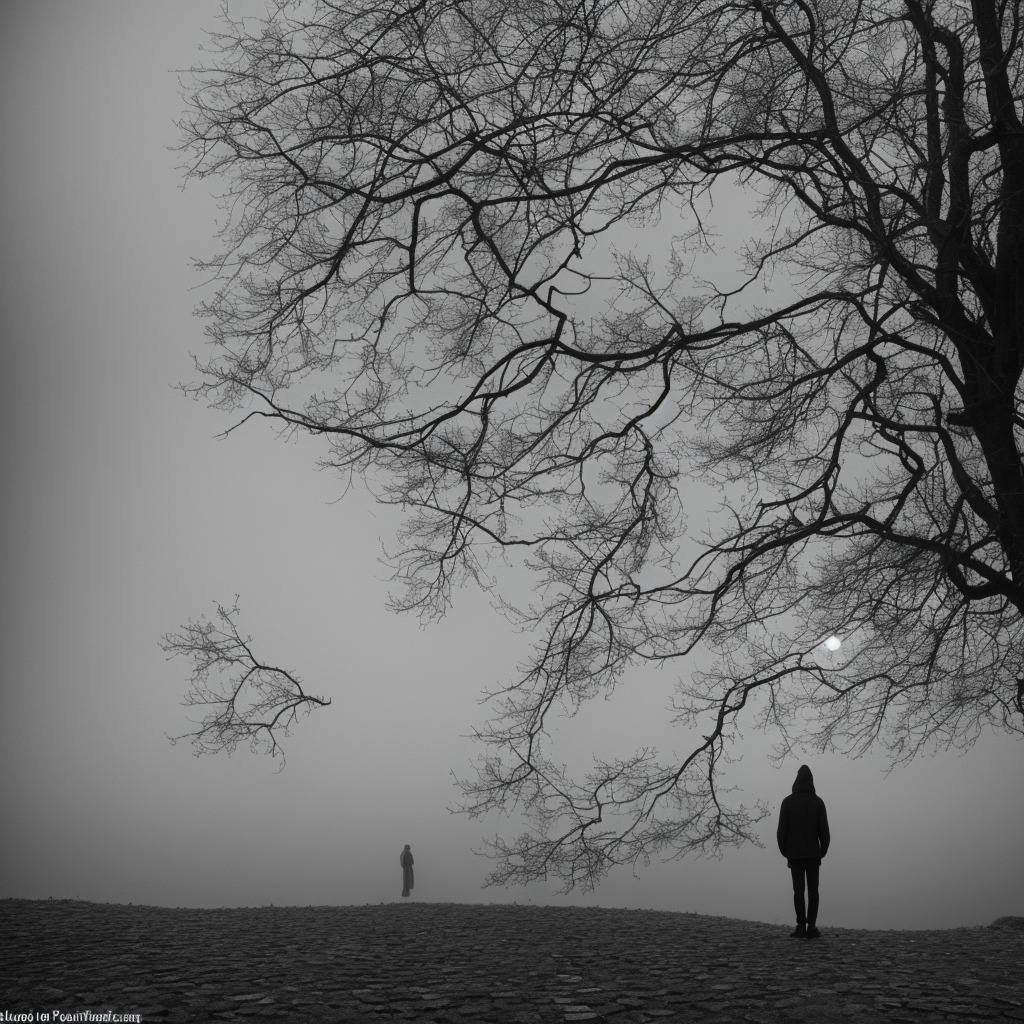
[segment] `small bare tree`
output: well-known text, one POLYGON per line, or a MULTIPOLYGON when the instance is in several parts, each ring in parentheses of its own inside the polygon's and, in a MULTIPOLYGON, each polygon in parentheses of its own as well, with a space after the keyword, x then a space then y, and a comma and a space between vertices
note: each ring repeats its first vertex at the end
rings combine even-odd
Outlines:
POLYGON ((469 813, 523 806, 534 827, 514 843, 494 842, 496 883, 557 876, 567 888, 592 886, 612 865, 748 841, 763 807, 731 806, 718 783, 724 752, 743 717, 779 735, 781 753, 798 743, 855 753, 881 743, 899 763, 927 746, 970 744, 984 728, 1024 731, 1024 394, 1024 57, 1019 0, 312 0, 277 4, 264 22, 227 22, 189 87, 190 112, 182 123, 191 177, 226 181, 223 255, 205 264, 221 285, 204 309, 215 350, 191 390, 245 420, 259 418, 327 440, 326 464, 376 480, 380 498, 408 511, 398 562, 402 607, 437 616, 467 579, 490 586, 489 558, 518 552, 536 576, 537 604, 508 611, 536 632, 535 656, 493 701, 494 717, 478 731, 486 751, 463 789, 469 813), (643 662, 679 666, 675 718, 697 736, 688 755, 665 763, 651 751, 595 763, 578 781, 551 759, 549 717, 611 690, 643 662), (696 480, 720 489, 722 510, 703 539, 684 530, 696 480), (844 640, 830 663, 819 651, 830 632, 844 640), (718 656, 713 670, 694 670, 698 651, 718 656))

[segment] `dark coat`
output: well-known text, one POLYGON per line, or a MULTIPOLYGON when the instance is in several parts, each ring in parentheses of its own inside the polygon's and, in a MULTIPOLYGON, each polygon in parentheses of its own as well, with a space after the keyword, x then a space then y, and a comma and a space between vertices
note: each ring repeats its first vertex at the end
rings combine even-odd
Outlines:
POLYGON ((406 893, 414 887, 414 877, 413 868, 414 860, 410 850, 406 849, 402 853, 400 859, 400 863, 403 869, 403 888, 406 893))
POLYGON ((806 766, 801 766, 791 792, 782 802, 777 834, 778 846, 781 854, 790 862, 794 860, 813 860, 819 864, 829 848, 830 836, 825 803, 815 793, 812 774, 806 766))

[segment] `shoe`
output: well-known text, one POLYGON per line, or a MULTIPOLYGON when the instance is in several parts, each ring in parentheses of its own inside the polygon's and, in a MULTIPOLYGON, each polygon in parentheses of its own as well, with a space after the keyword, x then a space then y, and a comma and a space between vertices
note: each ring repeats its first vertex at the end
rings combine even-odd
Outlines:
POLYGON ((813 925, 809 925, 806 930, 806 939, 814 939, 819 937, 820 933, 818 929, 813 925))
POLYGON ((807 935, 807 930, 805 924, 798 924, 793 932, 792 932, 790 937, 797 938, 805 938, 807 935))

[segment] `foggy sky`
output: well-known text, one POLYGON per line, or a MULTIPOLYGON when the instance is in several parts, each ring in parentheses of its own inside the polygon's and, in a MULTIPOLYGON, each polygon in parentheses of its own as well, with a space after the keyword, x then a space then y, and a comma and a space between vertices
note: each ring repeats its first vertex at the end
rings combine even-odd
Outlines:
MULTIPOLYGON (((769 764, 770 740, 751 729, 731 780, 773 808, 762 829, 765 847, 613 874, 594 896, 557 897, 552 886, 482 890, 488 864, 470 851, 498 825, 451 815, 453 779, 478 752, 465 737, 482 720, 481 691, 509 679, 526 644, 478 593, 464 593, 447 620, 428 628, 386 612, 386 570, 376 561, 399 519, 360 492, 338 499, 342 484, 313 467, 321 451, 314 442, 283 444, 258 426, 217 440, 229 421, 174 391, 204 344, 190 257, 212 253, 215 205, 199 186, 182 193, 173 119, 183 110, 173 69, 191 64, 218 5, 209 0, 28 0, 5 8, 3 31, 4 312, 3 535, 2 845, 0 895, 192 906, 378 903, 400 897, 399 851, 408 842, 416 858, 416 901, 583 903, 693 911, 788 924, 792 913, 788 871, 774 844, 775 815, 801 761, 769 764), (301 674, 308 689, 334 702, 300 723, 286 743, 287 768, 241 749, 231 758, 197 758, 165 737, 188 730, 185 662, 163 660, 160 635, 239 593, 242 629, 255 635, 258 653, 301 674)), ((1024 830, 1021 743, 987 735, 967 755, 943 754, 884 775, 885 759, 805 755, 829 812, 834 844, 822 868, 821 925, 877 928, 953 927, 1024 912, 1019 866, 1024 830)), ((672 678, 649 672, 559 729, 570 756, 582 759, 606 743, 687 749, 666 723, 672 678)))

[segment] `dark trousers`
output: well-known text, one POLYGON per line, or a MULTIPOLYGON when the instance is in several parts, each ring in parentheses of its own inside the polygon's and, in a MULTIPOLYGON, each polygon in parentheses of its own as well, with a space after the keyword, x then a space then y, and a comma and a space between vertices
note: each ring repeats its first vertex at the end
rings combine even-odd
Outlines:
POLYGON ((798 924, 812 926, 816 923, 819 903, 819 872, 820 862, 814 859, 792 859, 790 863, 794 895, 794 906, 798 924), (806 911, 804 893, 806 883, 808 901, 806 911))

